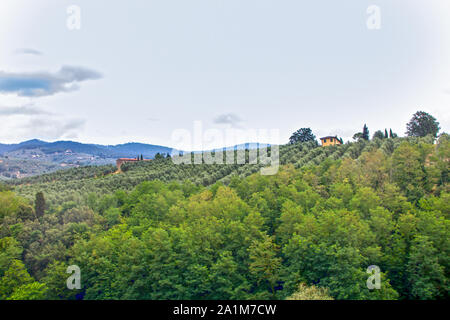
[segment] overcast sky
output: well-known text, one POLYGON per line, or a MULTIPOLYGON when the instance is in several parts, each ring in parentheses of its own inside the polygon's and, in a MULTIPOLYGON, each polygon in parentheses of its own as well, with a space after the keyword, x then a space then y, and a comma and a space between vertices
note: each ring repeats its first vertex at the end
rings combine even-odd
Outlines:
POLYGON ((339 135, 348 141, 366 122, 372 135, 377 129, 391 128, 403 136, 406 124, 416 110, 428 111, 437 118, 443 131, 450 132, 450 0, 309 0, 133 0, 121 1, 99 0, 1 0, 0 5, 0 143, 13 143, 34 138, 52 141, 66 139, 92 143, 115 144, 132 141, 173 146, 172 135, 175 129, 193 130, 195 120, 202 121, 204 128, 280 129, 279 141, 266 141, 285 143, 292 132, 301 127, 311 127, 316 136, 339 135), (77 5, 81 10, 81 29, 70 30, 67 25, 69 5, 77 5), (381 29, 369 29, 367 7, 377 5, 381 11, 381 29))

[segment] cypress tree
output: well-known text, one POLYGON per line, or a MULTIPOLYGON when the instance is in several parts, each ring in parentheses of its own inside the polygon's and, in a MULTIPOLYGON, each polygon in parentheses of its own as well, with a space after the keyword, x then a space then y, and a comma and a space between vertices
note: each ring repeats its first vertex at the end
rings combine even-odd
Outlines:
POLYGON ((363 128, 362 137, 365 140, 369 140, 369 131, 367 125, 365 124, 363 128))
POLYGON ((35 213, 38 218, 43 216, 45 212, 45 198, 43 193, 42 192, 38 192, 37 194, 36 192, 35 203, 35 213))
POLYGON ((390 138, 397 138, 398 136, 395 132, 394 134, 391 128, 390 131, 390 138))

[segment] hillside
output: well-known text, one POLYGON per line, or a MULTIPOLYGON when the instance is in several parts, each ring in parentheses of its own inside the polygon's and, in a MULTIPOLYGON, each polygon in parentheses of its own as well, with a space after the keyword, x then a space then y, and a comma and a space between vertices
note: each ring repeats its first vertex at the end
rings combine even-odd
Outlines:
POLYGON ((114 164, 117 158, 126 157, 136 157, 141 155, 146 158, 150 159, 154 158, 156 154, 170 154, 172 149, 167 147, 138 143, 130 143, 110 146, 91 144, 86 144, 70 141, 65 141, 47 142, 39 140, 31 140, 16 144, 0 144, 0 179, 13 179, 33 176, 48 173, 62 169, 82 167, 81 166, 114 164))
POLYGON ((37 175, 41 174, 45 172, 51 172, 70 167, 63 164, 48 163, 40 161, 5 158, 0 157, 0 180, 6 180, 15 179, 37 175))
MULTIPOLYGON (((233 175, 244 177, 256 172, 260 169, 261 165, 209 165, 205 164, 199 165, 175 165, 169 157, 148 162, 128 163, 122 166, 122 173, 114 174, 117 169, 113 166, 93 166, 76 168, 8 182, 15 186, 16 191, 23 196, 32 200, 36 191, 42 191, 47 194, 48 203, 57 203, 69 201, 84 202, 88 193, 107 194, 120 190, 131 190, 141 182, 158 179, 164 182, 176 181, 181 182, 188 180, 197 185, 207 186, 221 181, 227 184, 233 175)), ((338 158, 349 146, 326 148, 320 148, 314 142, 302 145, 286 145, 280 147, 280 164, 292 163, 298 166, 320 162, 324 157, 334 155, 338 158)))
MULTIPOLYGON (((33 177, 10 181, 8 183, 15 186, 16 192, 32 201, 36 192, 41 191, 45 193, 49 204, 58 204, 62 202, 73 201, 84 204, 89 193, 100 195, 113 193, 118 190, 131 190, 142 182, 156 179, 165 182, 175 181, 180 182, 188 180, 196 185, 208 186, 218 181, 228 185, 232 176, 245 177, 259 171, 262 165, 205 165, 175 165, 169 157, 148 162, 130 163, 122 166, 123 173, 113 174, 116 170, 115 166, 92 166, 76 168, 33 177)), ((365 151, 373 149, 381 149, 389 155, 407 138, 364 141, 323 148, 312 142, 306 143, 280 146, 280 165, 291 164, 296 168, 320 163, 327 158, 335 160, 347 157, 356 159, 365 151)))
POLYGON ((16 181, 13 193, 0 185, 0 251, 5 272, 0 283, 0 298, 97 299, 283 299, 320 292, 320 299, 448 299, 450 190, 449 178, 450 139, 444 134, 435 145, 429 138, 376 139, 331 147, 318 147, 310 142, 281 146, 281 167, 277 175, 263 176, 256 172, 257 166, 174 165, 169 158, 147 163, 128 164, 124 173, 115 173, 113 167, 85 167, 16 181), (71 292, 65 286, 67 265, 78 265, 82 271, 82 288, 71 292), (367 268, 370 264, 380 268, 381 290, 367 290, 367 268), (23 281, 11 286, 3 286, 12 270, 21 271, 23 281))

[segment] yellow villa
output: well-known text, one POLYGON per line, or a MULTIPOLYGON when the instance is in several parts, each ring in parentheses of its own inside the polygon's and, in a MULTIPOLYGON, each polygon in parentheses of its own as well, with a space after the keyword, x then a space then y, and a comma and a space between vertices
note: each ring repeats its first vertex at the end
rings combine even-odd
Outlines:
POLYGON ((326 136, 328 137, 324 137, 320 138, 323 147, 324 146, 336 145, 340 145, 342 144, 340 140, 339 140, 337 136, 326 136))

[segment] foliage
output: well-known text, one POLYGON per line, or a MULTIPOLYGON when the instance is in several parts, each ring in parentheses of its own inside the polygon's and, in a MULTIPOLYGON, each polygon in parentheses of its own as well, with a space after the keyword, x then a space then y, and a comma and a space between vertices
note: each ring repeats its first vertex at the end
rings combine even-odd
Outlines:
POLYGON ((45 211, 45 200, 44 195, 42 192, 38 192, 37 194, 36 192, 35 207, 35 213, 37 217, 41 217, 44 215, 45 211))
POLYGON ((296 291, 290 296, 285 299, 288 300, 333 300, 333 299, 329 294, 327 289, 314 286, 308 286, 304 283, 300 283, 298 286, 297 291, 296 291))
POLYGON ((433 135, 431 136, 436 137, 440 129, 439 124, 436 119, 431 115, 427 113, 422 111, 417 111, 413 116, 407 125, 407 130, 406 135, 414 137, 424 137, 428 135, 433 135))
POLYGON ((386 132, 387 135, 387 131, 384 133, 380 130, 379 130, 375 132, 373 136, 373 139, 378 138, 378 139, 382 139, 387 138, 385 135, 386 132))
POLYGON ((395 133, 393 133, 392 129, 390 129, 389 134, 389 138, 396 138, 399 136, 395 133))
POLYGON ((369 140, 369 130, 366 124, 365 123, 363 128, 362 135, 362 139, 367 140, 369 140))
POLYGON ((315 136, 310 128, 302 128, 293 133, 289 140, 290 144, 301 142, 316 141, 316 137, 315 136))
POLYGON ((260 165, 176 165, 168 158, 130 164, 125 173, 106 173, 102 167, 60 172, 24 180, 22 184, 14 184, 15 191, 0 190, 0 299, 322 299, 448 299, 450 191, 448 181, 450 147, 448 135, 442 135, 435 145, 433 139, 416 137, 366 140, 323 148, 311 142, 280 146, 280 171, 274 176, 259 175, 260 165), (66 288, 67 268, 72 264, 81 268, 81 290, 70 290, 66 288), (369 290, 366 284, 370 264, 381 268, 381 290, 369 290), (37 219, 33 201, 37 192, 42 192, 48 205, 44 214, 37 219))

